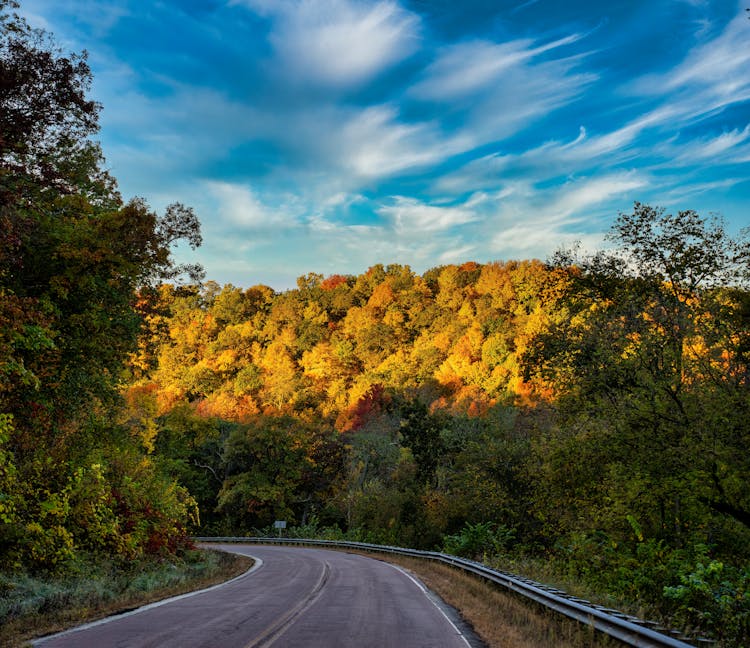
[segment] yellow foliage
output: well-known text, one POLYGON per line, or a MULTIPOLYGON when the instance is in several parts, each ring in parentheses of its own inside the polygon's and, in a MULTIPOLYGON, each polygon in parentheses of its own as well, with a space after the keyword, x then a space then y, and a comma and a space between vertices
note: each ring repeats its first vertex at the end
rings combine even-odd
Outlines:
POLYGON ((233 349, 225 349, 214 359, 212 364, 213 368, 219 371, 228 371, 234 368, 237 362, 237 352, 233 349))
POLYGON ((387 283, 382 283, 375 288, 367 303, 368 307, 374 310, 380 310, 384 309, 395 301, 395 297, 392 287, 387 283))

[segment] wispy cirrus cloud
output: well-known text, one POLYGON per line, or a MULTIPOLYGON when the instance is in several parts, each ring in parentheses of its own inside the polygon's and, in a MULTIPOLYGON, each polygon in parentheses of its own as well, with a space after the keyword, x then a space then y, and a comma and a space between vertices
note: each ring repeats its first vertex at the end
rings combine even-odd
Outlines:
POLYGON ((634 189, 640 189, 646 185, 646 181, 635 172, 626 172, 599 177, 589 178, 582 181, 572 181, 562 186, 558 191, 554 202, 547 208, 549 216, 553 219, 565 218, 572 215, 576 215, 581 219, 585 218, 583 210, 603 203, 615 196, 627 195, 632 193, 634 189))
POLYGON ((450 105, 453 112, 460 111, 465 115, 460 119, 465 137, 474 138, 476 146, 507 136, 574 100, 598 77, 595 73, 580 71, 581 58, 562 55, 556 58, 548 55, 556 50, 577 42, 582 37, 576 34, 540 45, 529 39, 502 42, 474 41, 457 43, 443 48, 432 63, 426 68, 421 78, 409 91, 409 95, 423 101, 450 105))
MULTIPOLYGON (((725 179, 694 181, 691 169, 708 164, 710 169, 750 162, 750 114, 738 128, 696 131, 696 123, 716 121, 716 117, 731 106, 750 100, 750 78, 738 69, 750 67, 750 47, 739 50, 750 34, 744 12, 740 12, 721 30, 697 44, 670 70, 660 75, 648 75, 627 81, 619 90, 620 95, 635 106, 643 106, 640 112, 618 109, 610 130, 587 129, 586 114, 582 115, 577 135, 567 140, 551 139, 525 150, 510 150, 487 154, 472 159, 435 180, 434 189, 441 192, 486 190, 517 177, 525 177, 538 186, 552 183, 557 186, 572 174, 589 175, 600 174, 605 180, 598 188, 607 187, 613 174, 631 173, 634 167, 660 173, 659 185, 647 179, 632 185, 625 181, 625 195, 638 191, 641 200, 647 196, 670 201, 678 194, 687 198, 713 190, 717 192, 739 184, 736 179, 729 183, 725 179), (696 187, 695 192, 679 185, 688 178, 696 187), (687 169, 691 175, 686 176, 676 169, 687 169)), ((564 194, 563 208, 568 201, 576 207, 568 213, 584 212, 590 208, 588 201, 573 200, 576 194, 564 194)))
POLYGON ((237 0, 234 4, 240 4, 271 18, 273 24, 268 37, 277 58, 276 64, 282 73, 302 82, 342 85, 361 84, 412 54, 419 46, 420 20, 417 15, 390 1, 363 3, 346 0, 237 0))
POLYGON ((677 138, 661 144, 658 148, 661 154, 665 159, 669 159, 674 166, 691 166, 705 161, 709 161, 718 166, 746 162, 750 157, 750 123, 742 129, 738 128, 706 136, 697 137, 682 141, 677 138))
POLYGON ((437 205, 426 204, 418 200, 401 196, 396 196, 393 204, 381 207, 378 212, 390 221, 398 235, 413 235, 422 236, 426 233, 433 233, 448 230, 477 220, 479 216, 470 209, 461 207, 449 207, 437 205))
POLYGON ((438 101, 452 101, 458 98, 476 95, 495 85, 510 71, 526 67, 532 59, 537 56, 560 47, 574 43, 580 39, 580 35, 573 35, 536 47, 533 40, 527 39, 498 43, 483 41, 462 42, 445 48, 434 61, 424 71, 423 78, 410 89, 413 94, 422 99, 438 101))
POLYGON ((702 182, 697 179, 693 182, 688 184, 680 183, 671 183, 669 189, 662 194, 662 205, 670 207, 684 205, 686 201, 693 200, 697 197, 703 194, 710 194, 714 192, 730 189, 741 183, 746 182, 746 178, 740 177, 732 177, 708 182, 702 182))
POLYGON ((429 3, 394 0, 213 0, 204 3, 163 0, 144 9, 136 0, 24 0, 23 8, 37 24, 56 32, 66 48, 91 51, 95 98, 104 103, 101 138, 105 154, 126 195, 145 195, 157 209, 177 198, 194 205, 202 216, 206 242, 199 256, 213 278, 245 284, 266 280, 284 288, 306 271, 357 272, 376 262, 402 262, 423 270, 437 263, 547 255, 564 240, 594 245, 618 211, 628 209, 635 199, 674 208, 725 209, 734 222, 746 222, 750 150, 750 27, 743 4, 679 0, 674 2, 590 3, 574 0, 554 8, 534 0, 512 7, 479 1, 429 3), (671 26, 670 40, 664 40, 664 21, 671 26))
POLYGON ((654 79, 652 83, 657 84, 653 89, 662 84, 660 91, 686 88, 697 85, 705 88, 718 97, 723 97, 731 103, 745 99, 745 92, 750 86, 750 79, 747 74, 747 67, 750 62, 750 50, 747 46, 747 16, 739 12, 718 36, 694 48, 679 65, 669 72, 654 79))
POLYGON ((544 256, 538 253, 544 249, 547 254, 561 245, 583 240, 590 246, 602 239, 601 234, 592 234, 590 230, 596 231, 596 223, 606 212, 606 206, 614 199, 630 195, 635 190, 647 186, 647 180, 634 172, 571 180, 562 186, 545 189, 521 183, 514 191, 509 192, 498 204, 495 219, 488 222, 493 223, 495 231, 491 238, 491 248, 497 253, 507 254, 512 249, 523 250, 531 255, 544 256))
POLYGON ((393 106, 382 105, 369 107, 353 114, 338 131, 338 138, 341 149, 341 161, 345 167, 363 178, 376 178, 435 164, 470 147, 472 143, 467 137, 443 134, 437 122, 406 122, 399 120, 399 115, 393 106))
POLYGON ((749 30, 747 16, 740 4, 736 14, 718 35, 707 39, 690 50, 680 63, 664 73, 646 75, 632 84, 637 92, 668 97, 676 112, 686 121, 698 119, 750 99, 750 76, 746 73, 750 65, 750 48, 748 44, 749 30))

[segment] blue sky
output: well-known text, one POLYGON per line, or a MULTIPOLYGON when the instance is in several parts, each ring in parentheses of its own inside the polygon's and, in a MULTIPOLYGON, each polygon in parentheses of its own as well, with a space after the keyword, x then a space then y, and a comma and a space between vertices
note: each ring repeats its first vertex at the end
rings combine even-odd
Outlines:
POLYGON ((598 246, 618 212, 631 210, 634 201, 724 215, 733 233, 750 224, 750 30, 745 3, 732 0, 529 0, 525 2, 430 0, 22 0, 22 11, 32 25, 50 30, 68 51, 88 50, 94 75, 92 97, 104 104, 99 137, 109 166, 125 197, 142 196, 157 210, 176 200, 194 206, 203 224, 204 246, 189 258, 203 262, 209 279, 245 287, 263 282, 279 290, 289 288, 302 273, 360 273, 376 262, 409 264, 417 272, 446 263, 549 257, 558 247, 578 241, 590 249, 598 246))

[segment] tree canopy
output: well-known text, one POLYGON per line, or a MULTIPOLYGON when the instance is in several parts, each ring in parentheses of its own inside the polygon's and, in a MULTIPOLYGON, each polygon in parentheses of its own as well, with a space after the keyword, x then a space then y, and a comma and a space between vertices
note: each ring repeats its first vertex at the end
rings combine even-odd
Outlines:
POLYGON ((3 562, 25 561, 46 567, 63 563, 79 549, 104 547, 126 555, 179 538, 177 526, 186 524, 190 500, 186 492, 139 458, 140 451, 117 426, 120 378, 129 354, 135 350, 145 309, 158 283, 187 271, 193 281, 199 278, 200 268, 175 266, 169 248, 181 238, 194 247, 200 243, 199 223, 192 210, 176 202, 159 217, 140 199, 123 202, 113 179, 104 169, 100 148, 91 138, 98 129, 99 105, 86 97, 92 77, 84 55, 64 54, 45 31, 31 29, 15 12, 16 2, 0 0, 0 411, 3 417, 2 517, 0 527, 3 562))

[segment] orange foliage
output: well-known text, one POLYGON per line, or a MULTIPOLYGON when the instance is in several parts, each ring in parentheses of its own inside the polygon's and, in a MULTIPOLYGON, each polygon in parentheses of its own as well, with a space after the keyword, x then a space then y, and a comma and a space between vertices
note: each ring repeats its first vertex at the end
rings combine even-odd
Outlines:
POLYGON ((460 272, 470 273, 480 268, 479 264, 473 261, 469 261, 462 264, 459 268, 460 272))
POLYGON ((347 283, 347 278, 344 276, 339 274, 335 274, 328 277, 321 282, 320 288, 325 291, 329 291, 333 290, 339 286, 347 283))
POLYGON ((381 384, 376 384, 371 386, 361 398, 352 406, 345 410, 338 416, 335 426, 341 433, 359 430, 372 418, 382 413, 390 400, 381 384))
POLYGON ((384 390, 413 390, 445 399, 439 407, 480 417, 494 401, 514 398, 523 405, 553 398, 552 386, 523 381, 517 361, 534 337, 548 329, 553 301, 542 288, 557 280, 541 262, 467 263, 430 270, 422 277, 416 276, 407 265, 376 265, 357 277, 309 275, 300 279, 300 288, 280 294, 263 285, 244 290, 208 286, 203 294, 170 295, 167 306, 173 314, 164 316, 165 334, 153 344, 160 367, 149 374, 159 414, 185 399, 192 400, 203 414, 240 421, 261 411, 300 414, 311 411, 336 421, 337 430, 358 430, 381 407, 384 390))
POLYGON ((197 403, 195 412, 201 416, 212 418, 212 417, 219 418, 231 421, 243 422, 248 422, 260 413, 258 406, 254 399, 248 395, 237 397, 231 394, 224 392, 213 394, 207 398, 197 403))
POLYGON ((147 384, 133 385, 127 388, 124 393, 125 402, 128 408, 131 412, 137 412, 143 414, 156 410, 156 400, 160 387, 157 383, 152 382, 147 384))
POLYGON ((383 309, 395 301, 395 296, 393 290, 390 285, 386 283, 382 283, 375 288, 368 302, 368 307, 375 309, 383 309))
POLYGON ((468 385, 460 389, 454 396, 453 402, 450 411, 454 414, 465 414, 470 417, 480 417, 485 415, 491 406, 495 404, 495 400, 490 398, 486 392, 476 385, 468 385))

